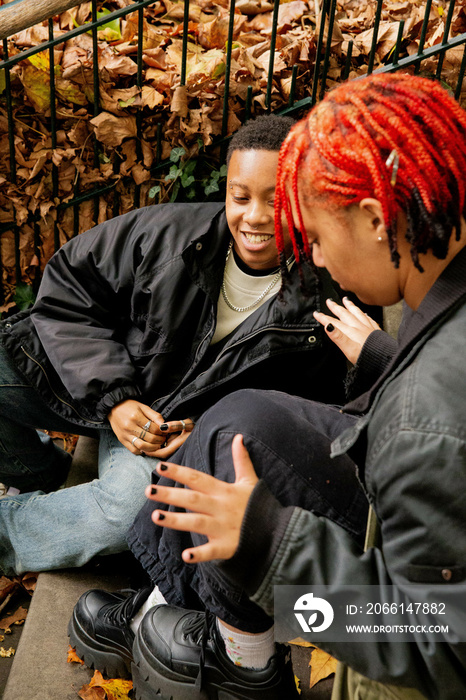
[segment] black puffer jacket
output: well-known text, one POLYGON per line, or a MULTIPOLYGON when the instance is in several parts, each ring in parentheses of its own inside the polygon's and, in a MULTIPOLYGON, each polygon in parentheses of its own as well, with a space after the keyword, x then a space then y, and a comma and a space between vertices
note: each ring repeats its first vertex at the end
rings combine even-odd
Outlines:
POLYGON ((140 209, 102 224, 64 245, 48 263, 33 311, 19 314, 2 323, 1 339, 16 365, 55 411, 78 425, 96 427, 107 425, 106 416, 113 406, 129 397, 142 401, 162 413, 165 420, 197 415, 230 391, 245 387, 274 388, 326 401, 341 402, 345 362, 313 318, 312 311, 321 308, 331 289, 329 283, 321 294, 318 279, 312 280, 312 295, 306 300, 299 291, 299 277, 295 268, 282 301, 275 297, 258 309, 222 342, 209 348, 216 324, 216 307, 222 278, 227 247, 230 239, 223 203, 162 205, 140 209))

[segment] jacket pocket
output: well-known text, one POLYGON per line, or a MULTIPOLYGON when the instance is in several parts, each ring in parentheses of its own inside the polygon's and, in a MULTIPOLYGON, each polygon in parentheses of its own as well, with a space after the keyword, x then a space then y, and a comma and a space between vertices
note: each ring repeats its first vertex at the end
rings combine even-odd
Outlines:
POLYGON ((134 325, 129 330, 126 336, 125 344, 131 356, 140 357, 153 355, 168 352, 172 349, 164 335, 148 326, 143 330, 134 325))
POLYGON ((407 568, 407 576, 409 581, 415 583, 457 583, 464 580, 466 571, 465 567, 461 566, 443 566, 421 565, 409 565, 407 568))

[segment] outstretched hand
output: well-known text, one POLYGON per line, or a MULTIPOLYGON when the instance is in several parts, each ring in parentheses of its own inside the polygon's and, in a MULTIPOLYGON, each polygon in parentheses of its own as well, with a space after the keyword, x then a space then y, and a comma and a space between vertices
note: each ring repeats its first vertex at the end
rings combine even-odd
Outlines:
POLYGON ((381 330, 380 326, 351 301, 346 297, 342 299, 344 306, 338 304, 329 298, 326 303, 331 312, 335 314, 336 318, 320 312, 314 312, 314 316, 325 328, 328 336, 340 349, 351 363, 355 364, 358 358, 362 348, 369 335, 376 330, 381 330))
POLYGON ((176 512, 155 510, 152 515, 152 519, 155 524, 177 530, 192 532, 207 536, 208 540, 206 544, 184 550, 181 556, 185 562, 194 563, 216 559, 229 559, 234 555, 238 547, 241 527, 249 498, 258 479, 241 435, 237 434, 232 440, 232 453, 236 479, 234 483, 227 483, 197 470, 169 463, 161 463, 156 467, 158 474, 185 485, 189 488, 179 488, 157 485, 146 488, 146 496, 151 500, 182 508, 189 512, 176 512))

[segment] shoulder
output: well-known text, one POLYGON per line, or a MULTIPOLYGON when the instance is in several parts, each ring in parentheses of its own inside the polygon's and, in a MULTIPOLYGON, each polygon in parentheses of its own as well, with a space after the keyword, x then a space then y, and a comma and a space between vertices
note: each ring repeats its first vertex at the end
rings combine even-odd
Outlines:
POLYGON ((466 393, 466 372, 464 368, 464 339, 466 335, 466 304, 457 309, 432 332, 427 335, 412 352, 404 367, 393 378, 389 380, 381 393, 373 414, 369 431, 372 436, 374 446, 379 445, 392 434, 401 430, 448 435, 466 440, 466 428, 463 417, 464 411, 464 397, 466 393))
POLYGON ((170 255, 180 251, 193 240, 211 230, 217 231, 226 227, 223 203, 171 203, 144 207, 108 220, 71 240, 60 249, 61 254, 72 255, 79 252, 80 255, 90 252, 105 254, 117 248, 120 255, 138 245, 143 253, 154 246, 155 240, 170 255))
POLYGON ((180 234, 195 235, 198 229, 203 229, 219 217, 224 210, 224 203, 169 203, 144 207, 113 218, 88 231, 85 236, 90 234, 111 236, 120 231, 139 233, 147 232, 153 235, 159 232, 170 231, 176 231, 180 234))

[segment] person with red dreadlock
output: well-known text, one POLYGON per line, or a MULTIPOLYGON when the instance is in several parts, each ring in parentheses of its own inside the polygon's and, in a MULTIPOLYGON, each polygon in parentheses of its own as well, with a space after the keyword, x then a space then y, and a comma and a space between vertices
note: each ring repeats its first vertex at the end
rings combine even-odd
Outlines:
MULTIPOLYGON (((155 525, 153 550, 139 556, 157 587, 140 613, 124 627, 119 647, 104 640, 118 609, 131 607, 131 598, 85 594, 77 604, 70 625, 72 639, 80 625, 93 643, 94 664, 108 664, 116 658, 131 659, 137 698, 280 700, 297 697, 287 648, 276 642, 304 635, 339 659, 332 700, 457 700, 466 696, 466 540, 465 517, 466 461, 464 340, 466 336, 466 114, 439 83, 415 75, 372 75, 336 87, 290 131, 280 150, 276 200, 276 234, 283 270, 287 261, 280 232, 286 223, 292 234, 294 252, 302 273, 309 262, 328 269, 335 281, 367 303, 387 306, 404 299, 409 312, 399 334, 396 352, 370 388, 342 409, 274 392, 247 390, 231 394, 205 413, 182 454, 184 466, 161 462, 146 493, 155 525), (345 524, 322 515, 319 507, 303 507, 300 493, 286 491, 298 472, 302 478, 302 492, 314 484, 325 499, 337 485, 336 476, 343 465, 355 469, 371 506, 364 551, 345 524), (167 531, 178 536, 179 565, 169 572, 159 565, 167 531), (173 597, 169 582, 176 579, 185 583, 185 596, 173 597), (348 611, 367 626, 347 631, 348 611)), ((351 346, 356 311, 348 302, 330 307, 336 318, 317 311, 314 315, 341 347, 351 346)), ((137 556, 137 541, 146 535, 136 521, 129 539, 137 556)))

